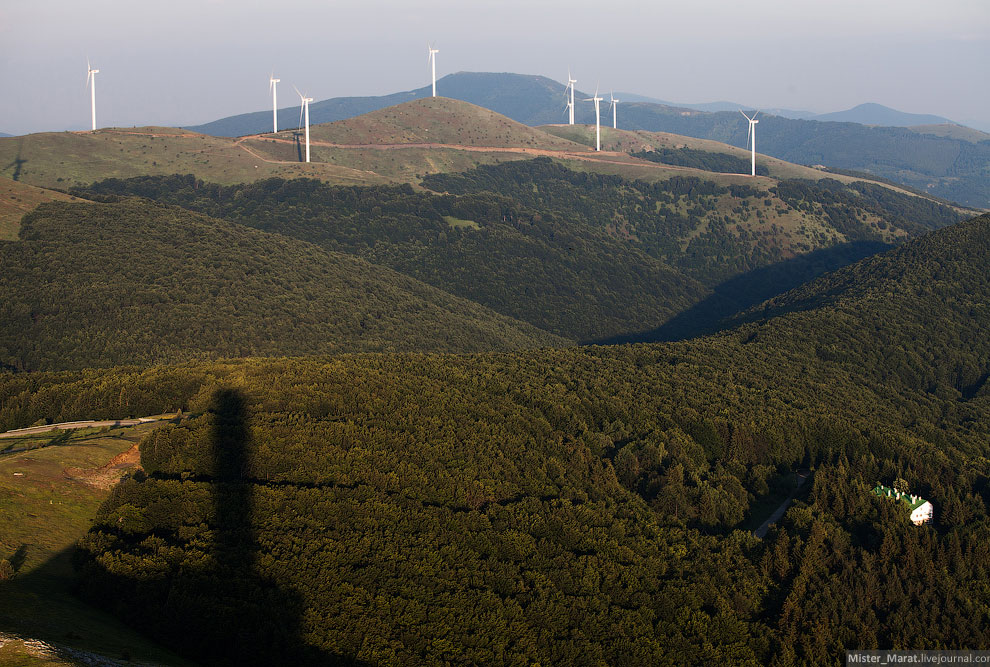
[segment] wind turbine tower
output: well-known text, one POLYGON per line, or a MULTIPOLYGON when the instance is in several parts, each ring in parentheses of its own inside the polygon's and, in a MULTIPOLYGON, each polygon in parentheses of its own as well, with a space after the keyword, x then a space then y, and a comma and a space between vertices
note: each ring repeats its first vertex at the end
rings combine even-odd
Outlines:
POLYGON ((305 160, 308 164, 310 161, 310 142, 309 119, 309 103, 313 101, 313 98, 305 97, 297 88, 296 91, 299 95, 301 100, 301 105, 300 116, 305 118, 305 140, 306 144, 305 151, 305 160))
POLYGON ((432 70, 432 96, 437 97, 436 88, 436 54, 440 50, 432 48, 432 45, 428 44, 428 49, 429 53, 428 58, 428 63, 431 64, 432 70))
POLYGON ((618 99, 614 98, 614 94, 610 91, 610 103, 613 113, 613 129, 617 129, 617 121, 616 108, 619 101, 618 99))
POLYGON ((276 84, 281 80, 273 77, 273 72, 270 76, 270 91, 273 97, 273 133, 278 133, 277 124, 277 97, 276 84))
POLYGON ((600 151, 600 103, 604 98, 598 96, 598 89, 596 85, 596 92, 594 98, 586 98, 586 101, 593 101, 595 105, 596 117, 596 151, 600 151))
POLYGON ((570 100, 567 104, 569 111, 569 124, 574 126, 574 108, 575 110, 574 101, 574 85, 578 81, 571 78, 571 74, 569 69, 568 76, 568 86, 570 90, 570 100))
POLYGON ((91 108, 92 130, 97 130, 96 119, 95 83, 95 75, 101 71, 98 69, 93 69, 88 59, 87 60, 87 66, 88 70, 87 79, 87 85, 90 86, 91 92, 91 108))
POLYGON ((755 119, 760 110, 757 110, 751 118, 740 110, 740 113, 746 118, 749 123, 749 127, 747 137, 747 145, 751 145, 751 175, 756 176, 755 167, 755 157, 756 153, 755 144, 755 126, 759 121, 755 119))

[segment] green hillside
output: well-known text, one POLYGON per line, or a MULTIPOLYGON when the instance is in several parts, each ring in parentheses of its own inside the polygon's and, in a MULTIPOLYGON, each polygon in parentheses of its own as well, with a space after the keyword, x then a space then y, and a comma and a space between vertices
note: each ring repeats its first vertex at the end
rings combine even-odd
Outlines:
POLYGON ((987 343, 972 344, 990 325, 985 265, 990 216, 920 238, 889 254, 866 260, 779 303, 816 302, 818 306, 705 339, 675 344, 563 349, 476 356, 379 355, 306 360, 253 360, 155 369, 6 377, 0 387, 0 422, 13 427, 59 409, 60 417, 118 411, 122 394, 144 410, 175 403, 200 416, 158 431, 141 445, 145 472, 117 488, 84 541, 80 563, 84 593, 145 631, 207 663, 280 661, 438 664, 445 661, 638 664, 832 664, 847 648, 959 648, 986 645, 990 626, 987 432, 990 404, 982 391, 961 391, 935 370, 971 355, 986 362, 987 343), (766 541, 738 529, 785 487, 790 471, 811 468, 813 480, 766 541), (934 526, 914 527, 899 506, 869 492, 878 479, 889 485, 899 478, 937 507, 934 526), (899 375, 915 363, 934 372, 928 383, 899 375), (822 353, 837 341, 860 357, 837 359, 822 353))
POLYGON ((990 281, 984 268, 990 245, 990 216, 985 215, 924 237, 882 255, 869 258, 822 277, 771 300, 746 315, 745 319, 773 320, 743 327, 742 334, 784 348, 793 348, 858 372, 877 377, 886 383, 957 400, 985 399, 990 393, 990 345, 980 332, 990 325, 990 307, 984 297, 990 290, 990 281), (879 341, 881 345, 863 347, 855 342, 873 337, 876 329, 898 332, 879 341))
POLYGON ((217 138, 172 128, 147 127, 128 129, 103 129, 93 132, 43 133, 0 139, 0 176, 44 188, 66 188, 88 184, 96 180, 154 174, 195 173, 201 178, 220 183, 241 183, 274 176, 319 178, 338 183, 376 184, 388 180, 373 173, 333 164, 301 164, 299 158, 275 159, 233 140, 217 138))
POLYGON ((558 335, 579 340, 594 340, 657 327, 709 294, 702 285, 601 229, 563 215, 552 208, 527 209, 493 190, 465 196, 444 196, 412 191, 410 187, 333 188, 314 181, 263 181, 253 185, 222 187, 200 182, 190 176, 101 182, 89 189, 90 193, 139 195, 182 206, 204 213, 321 245, 327 249, 355 254, 558 335))
POLYGON ((0 260, 5 268, 0 277, 0 362, 9 367, 26 370, 151 363, 223 356, 290 355, 352 351, 424 350, 464 352, 559 344, 559 339, 361 259, 328 252, 318 246, 148 202, 133 201, 116 204, 45 204, 24 219, 19 243, 0 243, 0 260))
POLYGON ((839 244, 865 241, 892 242, 961 220, 954 208, 867 182, 842 183, 828 178, 820 181, 795 180, 769 181, 727 186, 690 176, 678 176, 657 182, 627 181, 614 176, 574 172, 543 158, 530 161, 483 167, 460 174, 439 174, 427 176, 422 183, 432 190, 457 194, 496 191, 536 210, 551 208, 568 219, 604 229, 709 286, 760 267, 839 244))
POLYGON ((12 180, 0 178, 0 241, 17 240, 21 218, 40 204, 49 201, 82 201, 77 198, 60 192, 36 187, 12 180))
POLYGON ((414 192, 408 188, 334 188, 312 181, 264 181, 252 185, 221 187, 186 177, 150 177, 97 183, 87 191, 98 195, 139 195, 319 244, 329 249, 352 253, 561 336, 582 341, 679 338, 716 327, 719 320, 814 277, 914 235, 959 220, 954 208, 864 182, 812 181, 771 181, 727 186, 682 175, 651 182, 574 171, 545 158, 474 169, 459 175, 430 175, 422 183, 443 195, 414 192))
POLYGON ((952 123, 943 123, 939 124, 913 125, 909 129, 920 134, 927 134, 975 143, 990 141, 990 133, 959 125, 952 123))

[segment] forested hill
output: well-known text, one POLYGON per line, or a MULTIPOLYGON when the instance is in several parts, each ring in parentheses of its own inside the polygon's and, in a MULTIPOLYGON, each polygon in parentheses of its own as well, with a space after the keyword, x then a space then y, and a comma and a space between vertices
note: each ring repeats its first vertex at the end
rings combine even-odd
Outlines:
POLYGON ((670 339, 712 329, 720 319, 892 243, 960 220, 954 208, 869 183, 778 181, 775 186, 723 185, 683 175, 652 183, 572 170, 548 158, 475 168, 462 174, 428 175, 422 182, 438 194, 415 192, 410 187, 342 188, 305 180, 268 180, 248 185, 218 186, 187 176, 108 179, 78 194, 148 197, 360 256, 559 335, 580 341, 670 339))
MULTIPOLYGON (((983 269, 989 220, 984 218, 937 232, 849 270, 836 282, 833 302, 717 336, 674 344, 578 348, 470 356, 398 355, 202 363, 137 371, 7 375, 0 384, 0 424, 16 427, 40 418, 183 408, 196 416, 158 431, 141 445, 144 474, 122 483, 101 511, 78 559, 83 594, 200 661, 271 661, 441 664, 446 661, 641 664, 834 664, 847 648, 960 648, 990 644, 990 463, 990 397, 898 379, 903 359, 930 367, 973 352, 984 360, 989 295, 983 269), (874 483, 900 481, 936 505, 935 525, 913 527, 902 505, 869 493, 874 483), (793 487, 792 471, 805 467, 814 475, 777 528, 762 542, 748 533, 793 487), (878 364, 849 362, 818 353, 851 332, 843 344, 878 364)), ((822 300, 830 284, 824 279, 812 293, 822 300)))
POLYGON ((675 177, 659 183, 628 182, 620 177, 576 172, 543 157, 533 160, 482 166, 462 173, 430 174, 423 178, 423 185, 435 191, 462 194, 490 191, 502 193, 536 209, 549 208, 592 225, 607 225, 638 246, 710 285, 770 262, 837 243, 855 241, 895 241, 960 221, 963 217, 950 206, 866 182, 843 184, 829 178, 816 181, 789 179, 770 184, 724 186, 694 177, 675 177))
POLYGON ((796 350, 911 389, 964 400, 990 400, 990 337, 990 279, 986 262, 990 254, 990 215, 984 215, 912 241, 884 254, 871 257, 824 276, 769 301, 747 314, 747 319, 760 318, 763 323, 744 326, 739 334, 750 340, 796 350))
POLYGON ((254 227, 319 244, 328 249, 352 253, 561 336, 584 341, 655 328, 708 295, 702 284, 602 229, 550 207, 528 208, 494 190, 461 196, 445 196, 413 191, 412 187, 340 188, 309 180, 268 180, 253 184, 226 187, 200 182, 190 176, 103 181, 86 191, 92 194, 137 195, 157 199, 254 227))
POLYGON ((20 242, 0 242, 0 364, 22 370, 156 363, 222 356, 293 355, 336 352, 413 350, 463 352, 563 344, 563 340, 365 260, 327 251, 312 244, 149 202, 130 201, 116 204, 45 204, 24 218, 20 242))

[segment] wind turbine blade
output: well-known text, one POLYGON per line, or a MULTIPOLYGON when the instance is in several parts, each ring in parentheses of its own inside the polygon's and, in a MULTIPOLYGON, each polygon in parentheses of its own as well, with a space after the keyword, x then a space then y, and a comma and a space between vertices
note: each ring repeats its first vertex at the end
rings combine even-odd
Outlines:
POLYGON ((739 109, 739 111, 741 115, 742 115, 749 121, 752 119, 739 109))
POLYGON ((752 118, 752 119, 756 120, 755 119, 759 112, 760 114, 760 110, 757 110, 754 114, 752 118))
POLYGON ((746 148, 750 147, 753 128, 753 124, 751 122, 748 124, 748 128, 746 144, 746 148))

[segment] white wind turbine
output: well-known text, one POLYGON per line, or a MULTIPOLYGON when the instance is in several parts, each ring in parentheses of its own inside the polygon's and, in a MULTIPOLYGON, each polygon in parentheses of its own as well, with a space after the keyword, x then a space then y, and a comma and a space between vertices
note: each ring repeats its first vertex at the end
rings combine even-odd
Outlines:
POLYGON ((617 104, 620 100, 614 98, 613 92, 610 92, 610 105, 613 112, 613 128, 617 130, 617 123, 616 108, 617 104))
POLYGON ((305 138, 306 146, 305 153, 306 157, 305 162, 310 163, 310 143, 309 120, 309 103, 313 101, 313 98, 305 97, 296 87, 295 89, 301 100, 300 123, 305 116, 305 138))
POLYGON ((88 70, 87 79, 87 86, 90 86, 91 90, 91 108, 92 130, 97 130, 96 118, 95 84, 95 75, 101 70, 92 68, 89 59, 87 59, 87 66, 88 70))
POLYGON ((594 98, 586 98, 586 101, 592 101, 595 103, 596 119, 596 151, 600 151, 600 103, 604 98, 598 96, 598 88, 596 85, 596 92, 594 98))
MULTIPOLYGON (((570 69, 568 72, 568 87, 570 90, 570 101, 565 105, 569 110, 569 124, 574 126, 574 84, 576 84, 577 80, 572 79, 570 69)), ((565 88, 565 96, 567 94, 565 88)))
POLYGON ((746 118, 749 123, 749 127, 747 135, 747 146, 751 145, 751 175, 756 176, 755 167, 755 158, 756 154, 755 143, 755 126, 759 121, 755 119, 760 110, 757 110, 751 118, 740 110, 740 113, 746 118))
POLYGON ((428 49, 429 53, 428 58, 428 62, 432 67, 432 96, 437 97, 436 88, 436 55, 439 51, 438 49, 434 49, 431 44, 428 44, 428 49))
POLYGON ((273 77, 273 71, 270 77, 270 91, 273 97, 273 133, 277 133, 277 97, 276 84, 281 80, 273 77))

